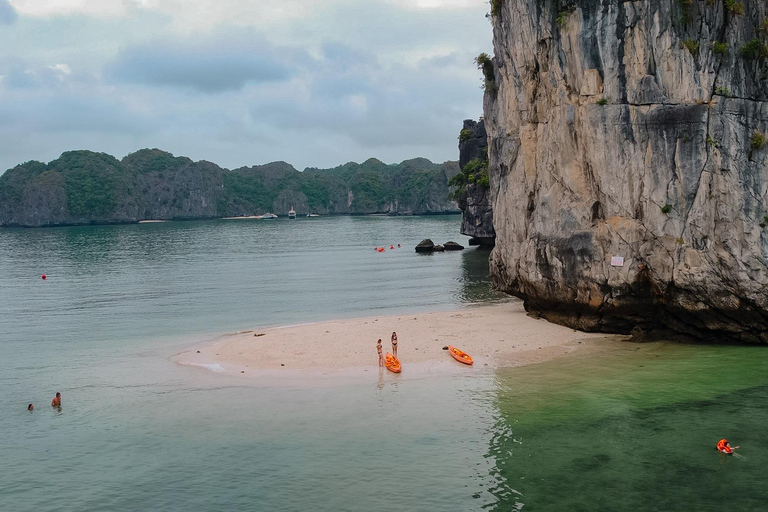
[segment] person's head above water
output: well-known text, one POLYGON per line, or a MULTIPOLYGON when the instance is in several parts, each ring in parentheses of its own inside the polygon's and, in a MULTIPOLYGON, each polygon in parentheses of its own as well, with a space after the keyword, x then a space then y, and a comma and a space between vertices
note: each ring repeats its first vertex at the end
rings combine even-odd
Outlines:
POLYGON ((34 409, 33 405, 31 402, 28 406, 28 411, 30 411, 34 409))
POLYGON ((59 392, 57 392, 56 395, 57 398, 61 396, 61 393, 59 392))

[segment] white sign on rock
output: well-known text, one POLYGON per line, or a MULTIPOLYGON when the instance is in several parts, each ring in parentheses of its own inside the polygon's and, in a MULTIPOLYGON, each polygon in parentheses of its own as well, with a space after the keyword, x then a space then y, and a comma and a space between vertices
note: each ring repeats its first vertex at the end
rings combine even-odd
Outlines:
POLYGON ((624 263, 624 258, 620 256, 612 256, 611 259, 611 266, 618 267, 623 267, 624 263))

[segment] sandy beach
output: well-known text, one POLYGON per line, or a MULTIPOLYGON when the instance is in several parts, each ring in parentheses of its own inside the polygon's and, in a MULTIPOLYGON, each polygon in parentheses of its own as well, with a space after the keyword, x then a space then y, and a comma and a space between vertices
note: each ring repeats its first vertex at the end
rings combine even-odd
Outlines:
POLYGON ((322 377, 359 377, 377 368, 376 339, 381 338, 384 352, 392 352, 390 337, 394 330, 398 335, 398 356, 403 366, 402 377, 453 373, 491 367, 516 366, 542 362, 580 350, 592 349, 610 339, 620 340, 624 337, 580 332, 527 316, 521 301, 512 300, 500 304, 471 306, 463 309, 404 315, 358 318, 284 327, 243 331, 224 335, 213 341, 198 345, 173 357, 176 363, 207 369, 215 373, 240 375, 270 379, 282 376, 295 379, 322 377), (454 361, 443 347, 451 344, 472 355, 475 363, 472 368, 454 361))

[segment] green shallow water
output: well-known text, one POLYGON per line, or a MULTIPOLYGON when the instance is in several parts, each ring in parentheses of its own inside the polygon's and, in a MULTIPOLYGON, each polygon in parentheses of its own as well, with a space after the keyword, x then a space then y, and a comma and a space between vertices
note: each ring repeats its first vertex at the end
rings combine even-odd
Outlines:
POLYGON ((322 385, 316 388, 242 386, 235 378, 170 363, 172 354, 201 338, 240 329, 354 316, 452 308, 500 299, 489 290, 486 252, 416 256, 411 247, 426 235, 440 241, 458 238, 459 217, 433 218, 327 218, 273 222, 197 222, 157 225, 0 231, 0 510, 26 511, 255 510, 379 511, 566 510, 766 510, 768 354, 763 348, 614 343, 543 364, 499 370, 460 367, 462 374, 411 380, 372 370, 370 379, 357 385, 322 385), (712 445, 723 436, 740 445, 741 458, 718 456, 712 445), (406 249, 377 255, 372 245, 401 241, 406 249), (55 389, 64 392, 61 412, 47 406, 55 389), (37 407, 32 414, 24 410, 31 400, 37 407), (44 284, 38 277, 43 270, 51 276, 44 284))
POLYGON ((494 473, 505 483, 493 490, 498 499, 491 510, 507 510, 524 505, 524 510, 559 511, 667 511, 768 510, 768 490, 765 468, 768 463, 768 352, 762 347, 704 346, 657 343, 642 345, 621 343, 598 355, 569 357, 541 365, 499 371, 497 407, 500 415, 490 453, 497 463, 494 473), (724 436, 740 447, 740 457, 725 457, 714 450, 715 443, 724 436))

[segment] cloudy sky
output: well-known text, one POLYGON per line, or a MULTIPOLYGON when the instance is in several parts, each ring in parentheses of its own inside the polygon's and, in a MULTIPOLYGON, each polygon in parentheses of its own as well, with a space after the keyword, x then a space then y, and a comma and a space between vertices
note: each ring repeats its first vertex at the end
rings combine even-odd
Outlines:
POLYGON ((121 157, 143 147, 156 147, 197 160, 206 159, 228 168, 285 160, 300 169, 308 166, 329 167, 374 156, 390 164, 421 155, 436 161, 458 159, 457 136, 463 119, 482 115, 481 78, 472 61, 478 53, 491 50, 491 26, 485 16, 490 6, 483 0, 0 0, 0 172, 28 160, 50 161, 69 149, 91 149, 121 157))

